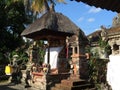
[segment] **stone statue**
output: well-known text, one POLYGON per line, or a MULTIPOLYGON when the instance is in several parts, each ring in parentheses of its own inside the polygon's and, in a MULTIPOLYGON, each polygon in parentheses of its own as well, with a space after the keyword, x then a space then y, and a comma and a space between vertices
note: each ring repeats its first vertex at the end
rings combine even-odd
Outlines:
POLYGON ((18 55, 14 55, 13 58, 13 66, 17 66, 17 59, 19 56, 18 55))
POLYGON ((113 18, 113 22, 112 23, 113 27, 120 25, 120 13, 118 13, 116 17, 113 18))
POLYGON ((101 31, 102 29, 101 34, 101 36, 103 41, 107 39, 107 32, 105 27, 103 26, 101 26, 101 31))

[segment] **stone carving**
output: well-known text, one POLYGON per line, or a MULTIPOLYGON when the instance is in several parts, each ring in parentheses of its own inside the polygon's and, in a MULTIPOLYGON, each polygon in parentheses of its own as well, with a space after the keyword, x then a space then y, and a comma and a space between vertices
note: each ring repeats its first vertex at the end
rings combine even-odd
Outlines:
POLYGON ((102 29, 101 34, 102 39, 104 42, 107 38, 107 32, 105 27, 103 26, 101 26, 101 31, 102 29))
POLYGON ((112 23, 113 27, 118 26, 120 23, 120 14, 119 12, 117 16, 113 18, 113 22, 112 23))

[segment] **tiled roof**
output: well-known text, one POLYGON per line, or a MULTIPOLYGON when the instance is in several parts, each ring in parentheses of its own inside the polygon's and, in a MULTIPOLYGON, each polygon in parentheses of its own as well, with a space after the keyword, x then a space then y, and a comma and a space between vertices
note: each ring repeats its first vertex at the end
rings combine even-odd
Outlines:
POLYGON ((107 31, 109 36, 110 35, 120 34, 120 25, 118 26, 109 28, 107 31))
POLYGON ((98 30, 88 35, 87 38, 92 42, 96 42, 100 39, 101 35, 101 30, 98 30))
POLYGON ((120 24, 119 26, 113 27, 110 28, 106 30, 107 32, 108 37, 111 36, 120 35, 120 24))
MULTIPOLYGON (((120 25, 117 26, 113 27, 112 27, 105 30, 107 32, 107 36, 108 38, 112 36, 120 35, 120 25)), ((92 33, 87 36, 92 42, 95 42, 99 40, 101 36, 101 31, 103 30, 100 30, 96 31, 92 33)))

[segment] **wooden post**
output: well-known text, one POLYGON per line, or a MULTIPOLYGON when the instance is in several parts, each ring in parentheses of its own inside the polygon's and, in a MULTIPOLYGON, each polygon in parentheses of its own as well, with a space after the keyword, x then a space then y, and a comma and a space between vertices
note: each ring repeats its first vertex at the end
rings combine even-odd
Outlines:
POLYGON ((48 53, 47 62, 50 66, 50 40, 48 36, 48 45, 47 43, 48 47, 48 53))
POLYGON ((48 44, 48 55, 47 60, 48 60, 47 62, 49 65, 50 61, 50 50, 49 41, 48 44))

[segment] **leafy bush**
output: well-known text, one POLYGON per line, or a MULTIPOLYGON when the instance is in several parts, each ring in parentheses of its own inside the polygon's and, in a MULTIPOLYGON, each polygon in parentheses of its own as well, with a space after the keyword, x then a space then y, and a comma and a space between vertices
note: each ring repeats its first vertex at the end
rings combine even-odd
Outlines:
POLYGON ((107 70, 106 65, 108 61, 108 59, 100 59, 95 57, 97 56, 91 56, 89 62, 88 60, 89 66, 89 75, 90 81, 94 83, 96 88, 98 89, 96 90, 102 90, 101 87, 102 84, 107 85, 106 76, 107 70))

